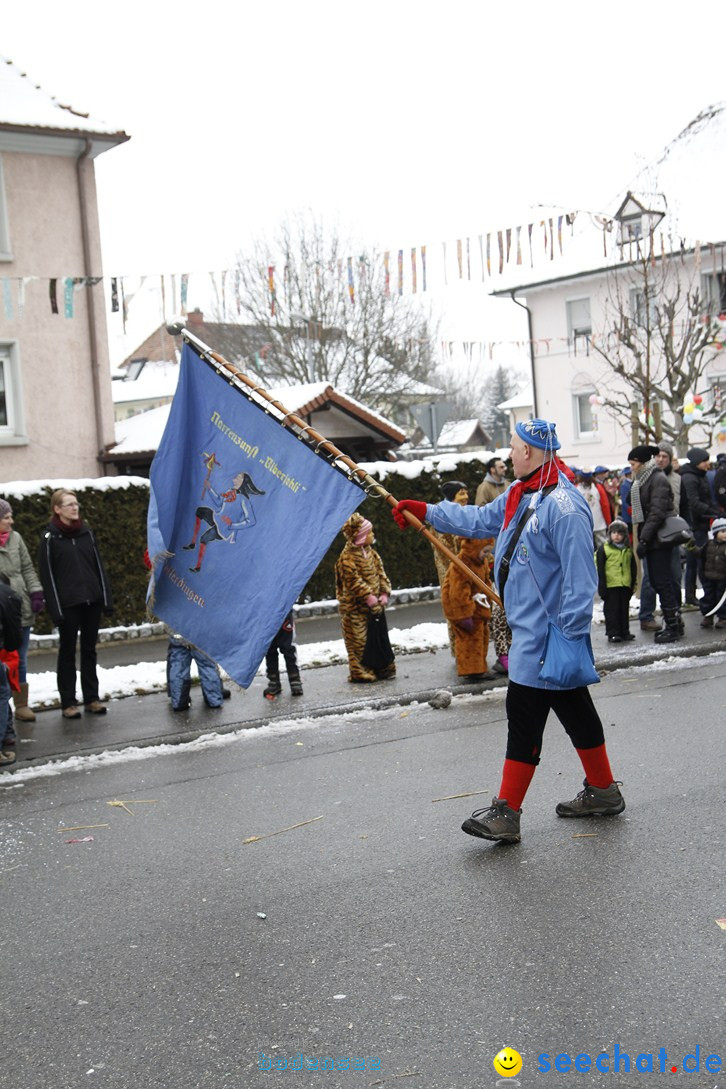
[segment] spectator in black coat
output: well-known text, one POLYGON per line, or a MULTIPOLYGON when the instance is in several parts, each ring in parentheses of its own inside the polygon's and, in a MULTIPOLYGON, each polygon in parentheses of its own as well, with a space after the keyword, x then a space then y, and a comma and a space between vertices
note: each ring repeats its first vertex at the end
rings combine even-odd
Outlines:
POLYGON ((78 500, 72 492, 61 489, 51 495, 51 521, 41 540, 38 559, 39 572, 45 596, 46 606, 58 628, 59 640, 57 678, 63 716, 69 719, 81 718, 76 696, 76 642, 80 630, 81 686, 85 711, 94 714, 106 714, 106 707, 99 699, 96 644, 102 612, 109 615, 113 610, 109 583, 93 533, 81 519, 78 500))
MULTIPOLYGON (((686 496, 688 511, 687 517, 694 533, 695 545, 702 549, 707 542, 710 523, 720 513, 713 500, 706 474, 710 464, 708 451, 702 448, 691 448, 687 454, 687 460, 680 470, 682 486, 686 496)), ((697 576, 703 586, 703 559, 694 552, 687 557, 685 581, 686 604, 697 605, 696 592, 697 576)))
POLYGON ((630 451, 628 458, 634 478, 631 494, 632 517, 637 556, 646 563, 650 583, 660 598, 665 626, 654 634, 654 642, 663 643, 675 641, 683 635, 683 626, 680 618, 679 601, 671 574, 671 547, 665 546, 658 541, 658 531, 668 517, 675 514, 673 493, 664 472, 656 466, 655 457, 660 452, 657 446, 641 445, 630 451))

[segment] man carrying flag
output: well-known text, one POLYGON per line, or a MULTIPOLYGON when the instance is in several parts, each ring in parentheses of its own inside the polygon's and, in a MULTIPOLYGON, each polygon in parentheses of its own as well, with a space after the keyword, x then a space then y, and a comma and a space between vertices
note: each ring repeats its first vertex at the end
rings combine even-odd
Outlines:
POLYGON ((611 772, 601 721, 585 684, 554 683, 541 678, 550 621, 555 624, 574 654, 590 631, 597 578, 592 549, 592 517, 586 501, 569 480, 570 472, 554 452, 560 448, 554 424, 537 418, 516 425, 511 441, 511 458, 517 480, 505 493, 484 508, 447 502, 432 505, 406 499, 396 504, 391 514, 402 529, 409 525, 405 512, 441 531, 474 538, 497 535, 494 573, 512 633, 507 698, 508 739, 500 790, 490 806, 476 811, 461 826, 466 834, 494 841, 519 842, 521 805, 539 762, 545 725, 550 709, 555 711, 576 749, 586 775, 583 789, 574 799, 555 806, 558 817, 612 816, 624 811, 625 802, 611 772))

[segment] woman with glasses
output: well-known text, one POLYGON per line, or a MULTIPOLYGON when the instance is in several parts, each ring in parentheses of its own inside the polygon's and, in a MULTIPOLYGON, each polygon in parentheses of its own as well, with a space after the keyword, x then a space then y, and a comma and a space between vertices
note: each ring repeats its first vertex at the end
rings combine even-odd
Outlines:
POLYGON ((63 717, 70 719, 81 718, 76 695, 76 643, 80 631, 81 689, 85 711, 94 714, 106 714, 106 707, 99 699, 96 646, 101 614, 111 614, 112 608, 110 586, 93 533, 81 518, 78 500, 72 492, 61 489, 54 491, 50 498, 51 519, 39 548, 39 570, 47 608, 58 628, 59 644, 57 667, 57 680, 63 717))

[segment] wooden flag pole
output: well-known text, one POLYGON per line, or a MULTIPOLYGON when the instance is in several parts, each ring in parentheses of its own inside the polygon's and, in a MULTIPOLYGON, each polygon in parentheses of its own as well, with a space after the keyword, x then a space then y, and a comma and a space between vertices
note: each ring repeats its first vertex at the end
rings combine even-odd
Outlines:
MULTIPOLYGON (((197 353, 225 370, 269 406, 259 405, 268 414, 272 408, 280 417, 281 426, 288 427, 288 421, 295 426, 298 439, 314 446, 316 452, 327 450, 331 464, 344 466, 353 475, 368 494, 375 492, 394 508, 399 501, 369 474, 300 417, 286 409, 281 402, 271 397, 264 388, 258 385, 237 367, 212 350, 185 328, 182 335, 197 353)), ((404 516, 409 525, 421 533, 449 562, 454 564, 472 580, 490 601, 502 607, 501 599, 492 587, 481 579, 455 554, 434 535, 422 522, 406 510, 404 516)))

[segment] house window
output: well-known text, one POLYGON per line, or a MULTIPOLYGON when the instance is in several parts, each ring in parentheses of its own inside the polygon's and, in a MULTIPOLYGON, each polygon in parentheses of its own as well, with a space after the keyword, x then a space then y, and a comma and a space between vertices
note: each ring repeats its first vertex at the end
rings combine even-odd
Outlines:
POLYGON ((619 236, 618 241, 621 246, 638 241, 643 237, 643 218, 641 214, 636 216, 628 217, 622 219, 619 224, 619 236))
POLYGON ((595 391, 591 389, 587 392, 581 392, 573 394, 573 399, 575 430, 575 436, 581 439, 590 437, 597 432, 597 422, 593 405, 589 399, 595 391))
MULTIPOLYGON (((633 321, 638 326, 644 328, 648 323, 646 319, 646 291, 641 288, 632 288, 630 291, 630 310, 633 321)), ((649 301, 649 323, 651 328, 656 324, 656 308, 654 295, 651 293, 649 301)))
POLYGON ((10 244, 9 224, 8 220, 2 157, 0 154, 0 261, 9 261, 13 259, 10 244))
POLYGON ((18 444, 28 442, 24 433, 24 419, 22 404, 18 354, 15 345, 0 344, 0 445, 18 444))
POLYGON ((701 275, 701 289, 704 303, 707 308, 711 309, 714 314, 726 313, 726 272, 706 273, 701 275))
POLYGON ((590 297, 566 301, 568 333, 568 343, 577 355, 578 350, 589 356, 590 338, 592 330, 590 311, 590 297))

